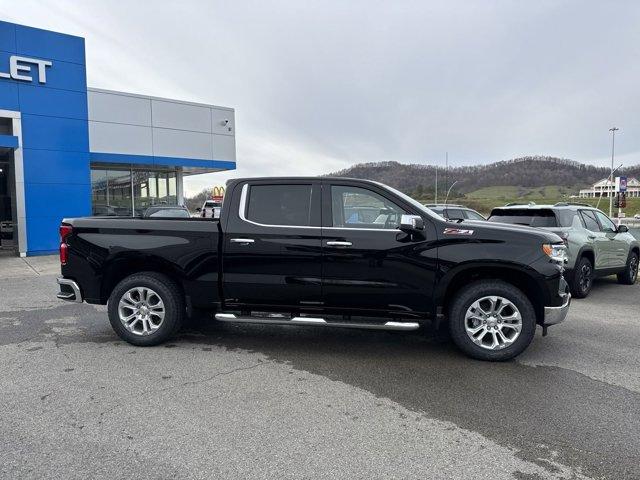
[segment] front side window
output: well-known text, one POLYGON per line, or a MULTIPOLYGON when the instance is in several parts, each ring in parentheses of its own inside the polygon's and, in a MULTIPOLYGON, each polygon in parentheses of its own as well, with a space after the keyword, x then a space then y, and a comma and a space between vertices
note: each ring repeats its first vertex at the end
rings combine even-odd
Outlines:
POLYGON ((595 213, 601 225, 604 232, 616 232, 617 228, 613 222, 606 215, 599 211, 595 211, 595 213))
POLYGON ((251 221, 266 225, 289 226, 310 226, 311 200, 312 185, 282 184, 278 185, 252 185, 249 190, 248 206, 246 212, 246 218, 251 221))
POLYGON ((600 227, 596 219, 594 212, 586 210, 582 210, 581 213, 582 218, 585 224, 586 229, 591 231, 596 232, 600 231, 600 227))
POLYGON ((333 185, 331 189, 332 209, 332 226, 342 228, 398 229, 402 214, 406 213, 402 208, 378 194, 369 190, 360 187, 333 185))

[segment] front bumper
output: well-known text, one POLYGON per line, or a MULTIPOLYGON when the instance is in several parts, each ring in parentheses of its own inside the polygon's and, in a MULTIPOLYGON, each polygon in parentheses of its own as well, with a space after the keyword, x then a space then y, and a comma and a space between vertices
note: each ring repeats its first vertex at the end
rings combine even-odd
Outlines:
POLYGON ((59 299, 79 303, 83 302, 82 294, 80 288, 77 283, 73 280, 62 277, 58 277, 57 282, 60 286, 60 290, 56 297, 59 299))
POLYGON ((564 321, 567 315, 570 306, 571 300, 571 294, 567 292, 562 294, 563 300, 562 305, 554 307, 544 307, 544 326, 548 326, 553 325, 560 323, 564 321))

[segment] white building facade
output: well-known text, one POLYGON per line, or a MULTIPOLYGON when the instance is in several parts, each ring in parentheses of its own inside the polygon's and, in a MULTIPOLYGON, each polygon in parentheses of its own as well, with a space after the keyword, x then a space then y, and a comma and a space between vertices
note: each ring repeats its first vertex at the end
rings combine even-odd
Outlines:
MULTIPOLYGON (((615 196, 616 192, 615 178, 612 182, 609 178, 596 182, 591 188, 585 189, 581 189, 579 193, 579 198, 594 198, 615 196)), ((640 181, 634 177, 630 177, 627 181, 627 187, 626 196, 627 198, 640 197, 640 181)))

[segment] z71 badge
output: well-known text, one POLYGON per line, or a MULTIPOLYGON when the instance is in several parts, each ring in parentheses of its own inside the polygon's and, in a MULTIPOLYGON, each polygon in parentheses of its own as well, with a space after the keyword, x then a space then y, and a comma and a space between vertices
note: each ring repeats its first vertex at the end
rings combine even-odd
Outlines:
POLYGON ((473 235, 474 231, 474 230, 467 229, 449 228, 445 228, 443 234, 448 235, 473 235))

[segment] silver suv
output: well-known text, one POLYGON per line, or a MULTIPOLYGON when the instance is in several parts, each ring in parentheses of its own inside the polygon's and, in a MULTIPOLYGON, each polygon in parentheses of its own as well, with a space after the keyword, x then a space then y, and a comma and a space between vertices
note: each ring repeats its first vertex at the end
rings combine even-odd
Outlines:
POLYGON ((619 283, 630 285, 635 283, 638 275, 638 265, 640 253, 640 245, 625 225, 616 226, 612 220, 601 211, 585 204, 558 203, 554 205, 538 205, 530 204, 508 204, 504 207, 493 209, 487 221, 523 225, 547 229, 559 235, 567 245, 568 259, 565 276, 569 284, 574 298, 584 298, 590 293, 594 277, 616 274, 619 283))

